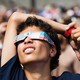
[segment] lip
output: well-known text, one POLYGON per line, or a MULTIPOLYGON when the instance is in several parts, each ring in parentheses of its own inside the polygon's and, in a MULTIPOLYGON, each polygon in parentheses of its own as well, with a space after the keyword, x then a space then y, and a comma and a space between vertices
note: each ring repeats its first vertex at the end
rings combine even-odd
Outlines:
POLYGON ((27 46, 23 48, 23 52, 26 52, 24 51, 28 48, 33 48, 35 51, 35 47, 34 47, 31 45, 27 45, 27 46))

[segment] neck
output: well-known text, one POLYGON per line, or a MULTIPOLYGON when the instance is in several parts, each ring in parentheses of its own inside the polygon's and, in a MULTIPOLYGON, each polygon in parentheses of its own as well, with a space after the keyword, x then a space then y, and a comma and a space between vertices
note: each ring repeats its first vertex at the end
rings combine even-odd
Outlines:
POLYGON ((28 79, 29 80, 51 80, 51 74, 50 69, 50 65, 48 64, 38 62, 36 63, 32 62, 32 65, 31 63, 24 66, 24 71, 26 75, 26 76, 28 79))

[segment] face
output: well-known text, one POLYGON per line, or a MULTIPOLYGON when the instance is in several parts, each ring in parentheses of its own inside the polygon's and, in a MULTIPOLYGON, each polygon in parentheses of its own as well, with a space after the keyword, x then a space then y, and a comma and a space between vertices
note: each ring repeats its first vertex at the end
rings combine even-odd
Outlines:
MULTIPOLYGON (((38 62, 43 61, 47 61, 51 59, 50 55, 52 55, 52 58, 55 54, 54 49, 51 49, 48 43, 44 41, 36 40, 32 40, 31 38, 27 37, 24 41, 19 43, 18 46, 17 50, 20 62, 22 63, 20 64, 26 64, 32 62, 38 62)), ((30 31, 35 32, 40 32, 41 31, 38 27, 32 26, 34 27, 29 27, 22 31, 21 33, 30 32, 30 31)))

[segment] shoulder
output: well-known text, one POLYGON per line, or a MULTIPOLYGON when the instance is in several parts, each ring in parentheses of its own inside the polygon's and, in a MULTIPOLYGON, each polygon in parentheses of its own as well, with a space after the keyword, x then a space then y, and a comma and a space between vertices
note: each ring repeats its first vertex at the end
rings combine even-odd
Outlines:
POLYGON ((8 65, 8 67, 12 65, 16 62, 18 62, 18 58, 16 54, 15 56, 11 58, 8 62, 3 65, 0 69, 1 71, 4 67, 5 69, 8 65))
POLYGON ((53 77, 53 80, 80 80, 80 74, 76 74, 66 71, 62 73, 61 76, 57 77, 53 77))
POLYGON ((15 80, 16 77, 18 79, 16 80, 21 80, 19 78, 23 77, 24 76, 22 67, 21 66, 19 62, 18 56, 16 55, 12 58, 5 64, 0 68, 0 78, 1 76, 0 80, 5 80, 3 79, 8 80, 15 80), (17 77, 20 75, 23 75, 21 77, 17 77))
POLYGON ((64 72, 63 72, 61 76, 58 77, 62 79, 59 80, 65 79, 63 80, 80 80, 80 74, 76 74, 66 71, 64 72))

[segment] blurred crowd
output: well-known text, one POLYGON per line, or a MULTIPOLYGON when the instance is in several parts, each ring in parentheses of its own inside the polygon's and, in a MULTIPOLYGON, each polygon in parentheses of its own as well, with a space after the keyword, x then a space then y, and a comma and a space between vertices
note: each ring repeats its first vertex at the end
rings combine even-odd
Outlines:
MULTIPOLYGON (((16 11, 24 13, 30 13, 39 15, 53 20, 57 22, 65 24, 69 24, 70 22, 75 21, 79 24, 80 22, 80 6, 79 5, 75 5, 69 8, 67 8, 63 6, 58 6, 54 4, 49 4, 42 7, 42 9, 38 10, 34 8, 29 9, 25 7, 22 7, 16 6, 11 9, 12 8, 7 8, 6 6, 1 4, 0 7, 0 56, 1 54, 2 49, 4 38, 4 37, 7 25, 8 20, 12 13, 16 11)), ((61 35, 59 35, 59 36, 61 43, 61 50, 64 51, 65 50, 68 43, 66 39, 67 38, 65 38, 61 35)), ((57 72, 56 76, 58 74, 57 72)))

